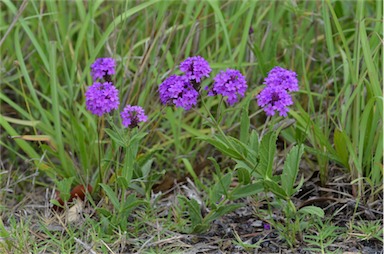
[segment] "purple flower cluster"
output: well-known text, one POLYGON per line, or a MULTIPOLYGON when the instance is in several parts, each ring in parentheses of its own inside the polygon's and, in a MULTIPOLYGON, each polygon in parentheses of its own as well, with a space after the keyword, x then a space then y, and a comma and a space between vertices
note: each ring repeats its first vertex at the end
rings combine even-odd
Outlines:
POLYGON ((173 104, 177 107, 181 107, 188 111, 191 107, 197 104, 198 93, 193 86, 186 76, 181 76, 173 75, 168 78, 160 85, 159 90, 161 102, 164 104, 173 104))
POLYGON ((299 90, 298 82, 296 73, 292 71, 284 69, 278 66, 276 66, 269 72, 267 78, 265 78, 265 82, 266 86, 257 96, 258 105, 263 108, 268 116, 273 116, 277 110, 280 116, 286 117, 289 110, 288 106, 292 105, 293 101, 291 95, 288 93, 290 92, 299 90))
MULTIPOLYGON (((199 94, 200 83, 203 77, 208 77, 211 72, 211 69, 208 62, 200 56, 196 56, 185 59, 180 65, 180 70, 185 73, 183 76, 172 75, 163 82, 159 87, 159 91, 161 102, 164 104, 172 104, 177 107, 181 107, 188 111, 193 106, 197 104, 197 101, 199 94)), ((213 87, 209 91, 207 95, 212 96, 220 94, 227 97, 227 102, 230 106, 237 102, 239 97, 243 97, 247 88, 246 81, 244 77, 238 70, 228 69, 225 71, 221 71, 214 79, 213 87)), ((208 90, 208 86, 204 89, 208 90)))
POLYGON ((180 65, 180 70, 185 73, 185 75, 189 80, 194 81, 197 83, 200 83, 202 78, 205 77, 209 77, 209 75, 211 71, 209 64, 203 57, 199 56, 193 56, 195 57, 190 57, 183 61, 180 65))
POLYGON ((119 104, 118 90, 113 85, 111 82, 106 82, 102 83, 96 82, 88 88, 85 94, 86 100, 86 108, 94 114, 100 116, 101 116, 105 113, 108 113, 113 110, 118 108, 119 104))
POLYGON ((209 64, 205 59, 200 56, 196 56, 188 58, 180 64, 180 70, 186 74, 182 76, 173 75, 169 77, 165 80, 160 85, 158 90, 160 95, 160 99, 163 104, 173 104, 177 107, 181 107, 188 111, 191 107, 197 104, 199 84, 204 77, 209 77, 211 70, 209 64))
MULTIPOLYGON (((241 71, 230 69, 225 70, 227 71, 222 71, 218 73, 214 79, 213 87, 208 93, 209 96, 213 96, 219 94, 227 97, 226 101, 230 106, 237 102, 239 97, 244 97, 245 92, 247 88, 245 77, 239 72, 241 71)), ((205 88, 208 89, 208 87, 205 88)))
POLYGON ((279 112, 280 116, 287 116, 287 113, 289 110, 288 106, 292 105, 293 103, 291 96, 287 91, 278 87, 269 87, 267 86, 257 95, 258 105, 263 108, 267 115, 269 116, 273 116, 275 114, 275 110, 279 112))
MULTIPOLYGON (((119 98, 118 91, 111 81, 111 75, 115 74, 115 68, 116 64, 114 58, 98 58, 91 66, 91 73, 92 77, 95 82, 88 88, 85 94, 86 100, 86 108, 94 114, 100 116, 113 110, 118 109, 119 105, 119 98), (104 79, 104 82, 96 81, 99 79, 104 79)), ((122 122, 125 127, 130 128, 137 127, 139 123, 147 121, 147 117, 144 113, 144 110, 140 107, 127 105, 121 113, 122 122)))
POLYGON ((110 81, 110 76, 115 74, 115 69, 116 63, 114 59, 112 58, 98 58, 91 66, 91 74, 95 82, 98 79, 103 79, 103 77, 106 81, 110 81))
POLYGON ((264 83, 268 86, 272 86, 279 87, 290 92, 299 90, 297 75, 294 71, 287 70, 281 67, 277 66, 276 66, 269 72, 267 77, 265 79, 264 83))
POLYGON ((122 120, 122 124, 127 128, 133 128, 138 127, 139 122, 146 122, 148 118, 145 114, 144 110, 143 108, 139 106, 135 106, 127 105, 123 110, 120 115, 122 120))

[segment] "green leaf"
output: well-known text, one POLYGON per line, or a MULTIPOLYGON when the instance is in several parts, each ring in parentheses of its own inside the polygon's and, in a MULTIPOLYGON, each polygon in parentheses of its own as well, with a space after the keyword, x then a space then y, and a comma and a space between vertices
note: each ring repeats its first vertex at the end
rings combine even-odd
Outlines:
POLYGON ((237 173, 238 179, 241 184, 246 185, 250 183, 251 181, 251 176, 249 171, 244 168, 239 168, 237 171, 237 173))
POLYGON ((105 131, 108 135, 115 143, 121 147, 125 147, 126 145, 125 140, 121 138, 121 137, 118 133, 111 129, 107 128, 104 129, 105 131))
POLYGON ((288 154, 285 161, 283 170, 281 178, 281 183, 282 187, 289 196, 292 196, 294 193, 294 186, 297 176, 299 169, 300 160, 302 155, 304 151, 304 146, 302 145, 299 146, 295 145, 288 154))
POLYGON ((336 129, 334 133, 334 140, 335 150, 338 157, 345 167, 349 168, 348 159, 349 158, 348 151, 349 150, 345 149, 345 143, 346 141, 344 140, 345 134, 342 135, 342 131, 341 131, 338 129, 336 129))
POLYGON ((244 143, 247 143, 249 137, 250 121, 248 114, 249 103, 250 101, 249 99, 245 104, 242 109, 241 116, 240 135, 240 141, 244 143))
POLYGON ((237 153, 239 153, 242 158, 248 157, 247 156, 248 146, 246 144, 235 138, 230 136, 228 136, 228 139, 231 145, 231 147, 233 147, 237 153))
POLYGON ((219 201, 223 194, 224 195, 226 196, 228 192, 229 186, 231 182, 232 177, 232 173, 228 173, 219 179, 217 181, 210 192, 211 199, 211 203, 215 203, 219 201))
POLYGON ((126 199, 124 203, 120 212, 124 214, 128 214, 135 208, 143 204, 146 204, 146 201, 139 199, 136 196, 136 194, 132 193, 126 199))
POLYGON ((129 183, 125 177, 119 176, 117 178, 117 182, 119 186, 123 189, 127 189, 129 187, 129 183))
POLYGON ((324 218, 324 212, 321 208, 314 206, 305 206, 299 210, 299 213, 303 214, 314 215, 320 218, 324 218))
POLYGON ((304 177, 302 174, 302 176, 299 183, 296 187, 294 191, 295 193, 299 192, 304 183, 304 177))
POLYGON ((62 207, 64 206, 60 204, 60 202, 56 199, 50 199, 50 203, 58 207, 64 208, 62 207))
POLYGON ((136 154, 133 147, 129 146, 125 149, 125 154, 124 158, 122 171, 122 175, 126 180, 128 184, 130 183, 133 175, 135 160, 136 162, 136 154))
POLYGON ((222 153, 228 156, 233 159, 243 159, 243 158, 240 153, 233 149, 229 147, 226 143, 221 140, 216 136, 214 137, 217 139, 215 139, 208 137, 199 137, 197 138, 205 141, 209 143, 215 147, 222 153))
POLYGON ((258 168, 258 172, 262 173, 263 176, 271 178, 272 176, 273 165, 274 157, 276 149, 276 145, 277 133, 275 132, 268 132, 263 138, 261 141, 260 147, 260 151, 259 155, 260 157, 260 161, 257 168, 258 168))
POLYGON ((203 220, 204 224, 208 224, 214 220, 237 209, 245 205, 241 204, 227 204, 222 206, 221 206, 217 209, 211 211, 203 220))
MULTIPOLYGON (((182 160, 184 164, 185 168, 191 176, 194 182, 197 186, 199 188, 203 190, 207 190, 206 186, 201 182, 199 177, 196 174, 195 170, 194 170, 192 165, 188 159, 186 158, 182 158, 182 160)), ((214 160, 215 159, 211 160, 217 164, 216 161, 215 162, 214 160)), ((214 165, 216 166, 215 163, 214 165)))
POLYGON ((230 198, 231 200, 235 200, 241 198, 251 196, 262 192, 263 191, 264 191, 263 183, 261 181, 255 183, 242 186, 235 188, 230 194, 230 198))
POLYGON ((235 160, 237 164, 236 164, 234 169, 245 169, 250 173, 255 170, 252 168, 246 163, 242 160, 236 160, 235 158, 235 160))
POLYGON ((70 196, 71 188, 72 184, 75 178, 76 177, 71 177, 69 178, 64 178, 63 180, 59 181, 56 182, 57 188, 59 190, 60 194, 60 198, 65 201, 68 201, 71 195, 70 196))
POLYGON ((188 207, 190 217, 193 227, 198 224, 201 224, 203 220, 201 212, 200 206, 196 200, 194 199, 189 199, 183 196, 179 196, 180 199, 185 202, 185 203, 188 207))
POLYGON ((258 133, 254 130, 252 130, 249 141, 249 147, 254 151, 255 151, 256 154, 258 154, 259 146, 259 137, 258 133))
POLYGON ((106 217, 108 218, 109 217, 112 215, 111 211, 104 208, 96 208, 97 214, 101 214, 106 217))
POLYGON ((280 198, 285 199, 289 198, 289 194, 288 196, 284 189, 279 186, 276 182, 268 178, 263 181, 265 188, 265 189, 270 191, 280 198))
POLYGON ((120 209, 120 203, 116 194, 109 186, 105 184, 99 183, 100 187, 101 186, 112 203, 115 209, 118 210, 120 209))
POLYGON ((210 227, 210 225, 208 224, 203 224, 199 223, 199 224, 193 226, 192 233, 201 234, 201 233, 205 233, 210 227))
POLYGON ((129 145, 130 144, 140 144, 140 141, 149 133, 145 132, 138 132, 134 134, 130 137, 129 145))

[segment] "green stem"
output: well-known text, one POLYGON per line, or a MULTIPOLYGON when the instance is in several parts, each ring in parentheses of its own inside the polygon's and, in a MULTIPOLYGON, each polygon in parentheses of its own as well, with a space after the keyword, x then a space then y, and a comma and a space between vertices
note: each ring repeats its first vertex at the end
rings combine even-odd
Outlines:
POLYGON ((101 121, 102 120, 98 119, 97 130, 98 152, 98 160, 99 174, 99 178, 100 178, 99 182, 103 183, 103 176, 101 166, 101 150, 100 129, 101 121))

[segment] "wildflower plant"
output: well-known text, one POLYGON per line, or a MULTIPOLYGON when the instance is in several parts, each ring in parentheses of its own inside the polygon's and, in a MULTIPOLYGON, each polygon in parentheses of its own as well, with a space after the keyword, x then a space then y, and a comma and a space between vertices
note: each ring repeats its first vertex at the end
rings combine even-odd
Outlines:
POLYGON ((111 226, 118 225, 122 228, 126 227, 127 222, 126 218, 134 207, 143 203, 138 201, 134 193, 128 196, 124 195, 118 197, 116 191, 106 184, 109 177, 113 178, 117 188, 126 189, 131 186, 131 182, 135 168, 138 168, 136 157, 139 149, 140 141, 145 137, 146 133, 140 130, 139 126, 148 120, 143 108, 139 106, 126 105, 119 115, 119 117, 114 117, 114 111, 118 110, 120 104, 119 99, 119 92, 112 82, 112 77, 116 72, 116 61, 112 58, 98 58, 91 66, 91 75, 94 82, 87 90, 85 94, 86 107, 90 112, 98 117, 98 131, 99 171, 98 177, 95 181, 96 189, 100 186, 109 199, 113 201, 114 210, 111 212, 107 210, 100 208, 100 212, 108 218, 112 217, 111 226), (122 160, 122 163, 116 163, 113 176, 107 175, 106 167, 110 167, 112 165, 102 165, 101 156, 102 147, 99 132, 105 131, 111 139, 114 147, 118 146, 122 153, 116 153, 116 161, 122 160), (106 127, 102 122, 106 118, 110 128, 106 127), (115 216, 111 216, 113 212, 115 216))
MULTIPOLYGON (((194 212, 200 208, 196 200, 180 197, 178 202, 191 213, 191 227, 188 232, 202 232, 208 229, 212 220, 239 207, 238 204, 228 204, 228 200, 233 200, 263 192, 270 192, 274 194, 278 208, 284 211, 286 218, 285 226, 287 230, 285 237, 290 245, 294 245, 296 241, 296 236, 300 230, 300 214, 316 214, 320 217, 323 213, 321 209, 316 207, 306 207, 298 212, 291 199, 294 194, 298 191, 303 183, 303 180, 295 187, 298 175, 300 159, 305 149, 302 144, 295 145, 289 152, 285 161, 282 175, 275 175, 273 170, 277 136, 286 125, 282 124, 275 131, 271 126, 266 133, 262 132, 260 137, 256 131, 249 132, 248 102, 244 108, 241 117, 241 139, 234 138, 225 133, 213 115, 205 105, 204 98, 200 98, 201 102, 209 117, 208 123, 218 132, 212 136, 198 135, 197 138, 209 143, 236 162, 236 172, 223 175, 218 164, 214 159, 210 158, 215 167, 217 183, 210 189, 204 189, 209 193, 210 199, 207 204, 211 209, 205 217, 194 212), (230 190, 230 182, 233 177, 238 177, 240 184, 236 187, 230 190)), ((163 104, 180 106, 187 110, 196 105, 197 96, 201 94, 196 89, 200 86, 192 84, 201 80, 203 71, 196 71, 202 69, 208 70, 208 64, 199 57, 191 57, 184 61, 180 66, 181 71, 186 72, 184 76, 173 75, 166 79, 159 87, 160 98, 163 104), (183 99, 188 97, 189 92, 194 90, 193 102, 186 107, 180 104, 183 99)), ((281 117, 287 117, 289 108, 293 103, 291 92, 298 91, 299 87, 296 73, 277 66, 270 71, 264 81, 265 87, 256 97, 258 106, 262 107, 268 117, 273 117, 277 111, 281 117)), ((228 68, 219 72, 213 79, 212 85, 205 87, 208 96, 224 96, 228 106, 233 107, 245 94, 248 86, 245 77, 237 70, 228 68)), ((273 221, 267 221, 276 228, 280 228, 278 224, 273 221)), ((200 182, 198 185, 205 188, 200 182)))

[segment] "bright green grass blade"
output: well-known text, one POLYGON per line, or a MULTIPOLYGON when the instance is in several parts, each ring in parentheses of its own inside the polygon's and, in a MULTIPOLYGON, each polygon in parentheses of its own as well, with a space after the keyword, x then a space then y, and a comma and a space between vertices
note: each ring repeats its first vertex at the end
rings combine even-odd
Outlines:
MULTIPOLYGON (((326 2, 331 13, 332 19, 342 42, 343 47, 347 57, 349 63, 353 63, 351 56, 351 55, 347 40, 346 39, 340 23, 338 18, 331 4, 330 0, 323 0, 326 2)), ((356 76, 354 75, 352 75, 352 82, 355 83, 356 83, 356 76)), ((352 69, 350 73, 354 73, 352 69)))
MULTIPOLYGON (((382 92, 381 85, 378 78, 378 74, 374 62, 372 61, 373 57, 373 55, 370 48, 369 42, 367 37, 367 33, 364 21, 363 20, 360 24, 360 34, 361 44, 363 51, 363 55, 367 69, 370 82, 367 82, 368 86, 368 89, 371 89, 374 96, 382 96, 382 92)), ((383 115, 383 111, 382 104, 378 103, 378 108, 380 115, 383 115)))
POLYGON ((60 159, 63 170, 66 174, 66 176, 76 176, 75 172, 72 167, 68 164, 65 150, 64 145, 64 141, 62 135, 62 127, 60 111, 61 102, 59 99, 59 84, 57 78, 57 68, 56 64, 57 60, 56 53, 56 42, 51 42, 49 52, 49 60, 50 64, 49 66, 51 93, 52 103, 51 105, 52 109, 52 113, 54 121, 55 139, 58 149, 60 159))
POLYGON ((15 51, 20 67, 21 72, 26 83, 30 94, 32 98, 33 102, 37 108, 44 123, 49 123, 48 119, 40 102, 39 98, 38 98, 33 85, 26 66, 24 61, 23 54, 21 48, 19 36, 19 32, 20 32, 18 28, 16 28, 15 35, 15 51))
MULTIPOLYGON (((30 28, 25 20, 21 17, 20 16, 19 21, 23 29, 28 36, 34 46, 40 57, 46 69, 48 69, 48 65, 49 67, 47 56, 43 49, 39 43, 39 41, 36 37, 35 34, 30 28)), ((5 3, 9 9, 13 12, 14 15, 16 15, 17 11, 15 6, 10 1, 6 0, 4 0, 3 3, 5 3)), ((19 43, 20 43, 20 41, 16 41, 19 43)), ((17 34, 19 33, 14 33, 17 34)))
MULTIPOLYGON (((208 2, 211 6, 215 14, 215 18, 217 19, 221 26, 221 29, 224 35, 224 39, 226 44, 229 56, 231 60, 231 62, 234 62, 229 36, 227 26, 225 22, 223 14, 219 7, 220 2, 216 0, 209 0, 208 2)), ((218 28, 216 31, 216 34, 217 36, 220 30, 218 28)))

